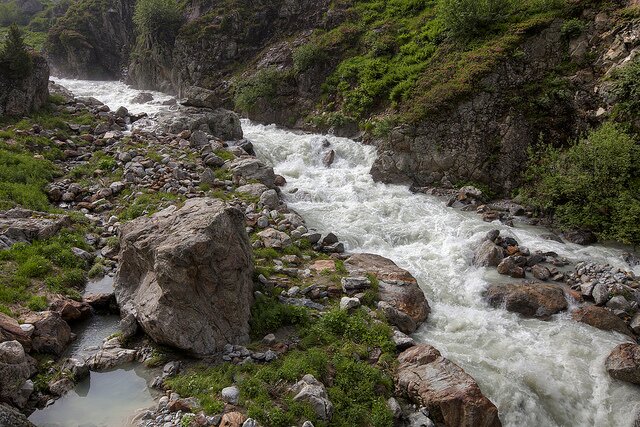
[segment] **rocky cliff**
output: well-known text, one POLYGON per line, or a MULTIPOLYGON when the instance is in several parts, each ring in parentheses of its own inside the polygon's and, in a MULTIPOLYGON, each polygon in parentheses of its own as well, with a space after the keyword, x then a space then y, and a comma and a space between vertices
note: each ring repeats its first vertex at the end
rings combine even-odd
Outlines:
POLYGON ((49 68, 45 59, 38 55, 33 55, 32 58, 33 65, 30 72, 25 76, 21 78, 11 78, 0 70, 0 117, 4 116, 20 116, 39 109, 46 104, 49 94, 48 88, 49 68))

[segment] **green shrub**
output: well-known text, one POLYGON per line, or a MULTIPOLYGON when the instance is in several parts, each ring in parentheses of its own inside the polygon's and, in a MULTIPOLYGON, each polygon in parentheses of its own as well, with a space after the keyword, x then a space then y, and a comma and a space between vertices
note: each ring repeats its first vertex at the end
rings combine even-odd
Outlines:
POLYGON ((10 29, 4 44, 2 51, 0 51, 0 66, 9 78, 17 80, 25 77, 31 72, 33 65, 33 60, 25 45, 22 31, 18 27, 17 25, 13 24, 10 29))
POLYGON ((308 43, 298 47, 293 53, 293 57, 294 69, 297 73, 301 73, 307 70, 317 64, 326 61, 328 58, 328 54, 326 50, 320 46, 314 43, 308 43))
POLYGON ((586 27, 585 22, 579 19, 571 19, 564 22, 561 28, 561 32, 562 36, 569 39, 577 37, 581 35, 584 31, 586 27))
POLYGON ((270 332, 274 332, 282 326, 291 325, 300 325, 308 322, 308 312, 306 308, 302 307, 292 306, 280 303, 277 299, 271 297, 261 296, 255 302, 251 310, 251 318, 250 322, 251 334, 254 338, 260 338, 270 332))
POLYGON ((277 69, 278 68, 269 68, 260 70, 252 76, 246 79, 237 81, 235 87, 235 95, 234 100, 236 108, 241 111, 247 112, 253 110, 259 100, 264 99, 274 102, 276 97, 279 95, 281 87, 287 83, 292 77, 291 72, 277 69))
POLYGON ((139 33, 143 36, 150 36, 157 40, 170 40, 174 38, 183 20, 182 11, 179 3, 175 0, 137 0, 135 8, 133 20, 139 33))
POLYGON ((441 20, 454 37, 468 39, 481 35, 492 29, 497 24, 505 20, 512 7, 510 0, 439 0, 438 7, 438 14, 441 20))
POLYGON ((612 92, 617 103, 614 110, 616 115, 625 120, 637 120, 640 116, 640 58, 636 57, 633 61, 613 73, 612 78, 612 92))
POLYGON ((536 153, 531 153, 531 163, 526 173, 527 184, 523 189, 523 194, 529 203, 552 214, 559 223, 566 228, 577 228, 588 229, 595 232, 603 239, 612 239, 624 243, 637 245, 640 241, 640 224, 638 220, 640 212, 640 147, 628 133, 619 125, 608 123, 590 133, 587 138, 579 141, 565 150, 548 146, 536 153))

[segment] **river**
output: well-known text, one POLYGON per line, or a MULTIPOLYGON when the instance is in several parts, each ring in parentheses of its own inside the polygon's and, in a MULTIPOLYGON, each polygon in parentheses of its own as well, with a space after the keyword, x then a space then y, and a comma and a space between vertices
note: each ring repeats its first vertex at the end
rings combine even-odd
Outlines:
MULTIPOLYGON (((631 426, 640 401, 640 388, 611 379, 604 368, 604 360, 615 346, 629 339, 619 334, 601 331, 572 321, 568 314, 555 315, 549 322, 523 318, 504 310, 490 308, 480 297, 489 280, 497 280, 495 272, 471 266, 473 249, 490 229, 498 228, 532 250, 553 251, 573 261, 593 260, 629 269, 621 257, 621 250, 603 246, 584 247, 547 240, 539 237, 546 229, 524 226, 508 227, 499 223, 485 223, 478 215, 448 208, 442 200, 431 196, 411 193, 406 187, 374 183, 368 172, 375 158, 375 149, 349 139, 292 132, 273 126, 258 125, 245 120, 243 126, 245 137, 252 141, 259 157, 287 179, 288 184, 283 190, 287 203, 304 217, 309 226, 323 232, 334 231, 352 252, 371 252, 390 258, 417 278, 432 307, 430 318, 414 335, 415 340, 434 345, 447 357, 457 363, 476 379, 485 395, 496 403, 504 426, 631 426), (327 138, 336 152, 336 160, 331 168, 324 167, 321 159, 322 141, 327 138)), ((139 92, 116 82, 92 82, 55 79, 77 95, 94 97, 114 108, 124 105, 138 110, 155 112, 165 108, 158 105, 131 105, 130 100, 139 92)), ((162 94, 154 94, 157 99, 163 100, 162 94)))

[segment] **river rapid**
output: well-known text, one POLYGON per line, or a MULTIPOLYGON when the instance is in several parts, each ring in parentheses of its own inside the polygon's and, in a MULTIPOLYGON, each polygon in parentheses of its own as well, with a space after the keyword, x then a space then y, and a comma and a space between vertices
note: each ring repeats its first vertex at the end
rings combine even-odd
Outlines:
MULTIPOLYGON (((447 208, 442 200, 431 196, 411 193, 406 187, 374 183, 368 172, 376 156, 375 148, 347 139, 287 131, 274 126, 258 125, 245 120, 243 126, 246 138, 252 141, 259 158, 274 167, 276 172, 286 177, 288 184, 283 190, 287 204, 304 217, 308 226, 322 232, 335 232, 350 252, 371 252, 390 258, 417 278, 433 309, 429 319, 413 336, 417 341, 432 344, 476 379, 485 395, 495 403, 504 426, 631 426, 640 405, 640 388, 611 379, 604 368, 604 360, 613 348, 629 339, 619 334, 606 332, 572 321, 567 313, 555 316, 549 321, 525 319, 504 310, 491 308, 481 299, 481 292, 491 280, 499 280, 495 272, 471 266, 473 251, 490 229, 500 229, 503 235, 511 235, 530 250, 553 251, 573 262, 591 260, 629 269, 621 257, 622 250, 603 246, 584 247, 547 240, 539 237, 546 229, 524 226, 508 227, 498 222, 486 223, 477 215, 447 208), (322 143, 327 138, 336 152, 336 162, 328 169, 322 165, 322 143)), ((149 104, 132 104, 130 100, 140 92, 117 82, 97 82, 53 79, 79 96, 94 96, 114 109, 123 105, 137 112, 157 112, 167 107, 158 104, 168 96, 154 93, 156 100, 149 104)))

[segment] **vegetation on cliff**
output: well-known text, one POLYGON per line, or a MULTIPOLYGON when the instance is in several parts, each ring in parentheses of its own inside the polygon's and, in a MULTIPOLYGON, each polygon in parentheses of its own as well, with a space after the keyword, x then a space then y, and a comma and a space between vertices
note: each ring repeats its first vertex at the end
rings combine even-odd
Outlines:
POLYGON ((23 78, 30 73, 33 66, 33 62, 31 56, 26 47, 22 33, 16 24, 11 26, 3 47, 0 53, 0 71, 11 79, 18 79, 23 78))

